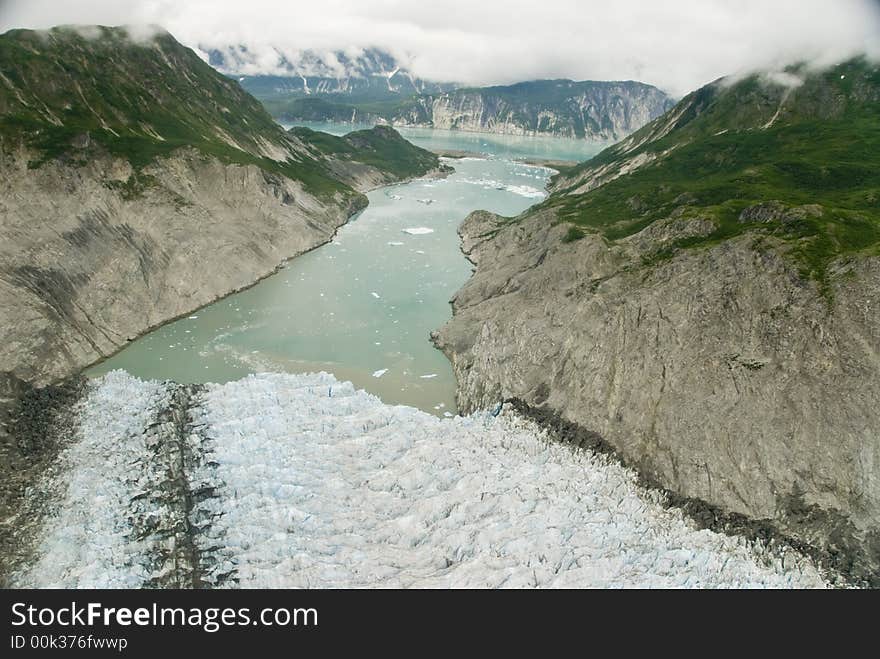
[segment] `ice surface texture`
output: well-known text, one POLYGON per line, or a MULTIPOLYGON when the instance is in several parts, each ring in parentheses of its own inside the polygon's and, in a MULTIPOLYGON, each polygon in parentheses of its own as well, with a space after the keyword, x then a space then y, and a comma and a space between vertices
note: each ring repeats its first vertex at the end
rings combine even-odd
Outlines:
MULTIPOLYGON (((189 413, 212 451, 189 478, 195 482, 212 480, 222 483, 214 496, 198 504, 201 518, 214 520, 195 540, 206 564, 234 576, 226 584, 255 587, 820 587, 826 584, 813 566, 796 552, 769 553, 738 538, 695 529, 678 511, 664 508, 658 494, 637 487, 635 474, 600 456, 549 441, 538 427, 505 409, 496 417, 486 413, 442 419, 409 407, 393 407, 328 375, 259 374, 226 385, 211 385, 189 413)), ((97 381, 83 405, 73 441, 63 454, 56 477, 65 480, 57 517, 48 520, 38 559, 20 581, 22 585, 134 587, 147 581, 157 547, 131 538, 125 517, 137 490, 145 448, 140 430, 162 402, 162 385, 114 372, 97 381)))

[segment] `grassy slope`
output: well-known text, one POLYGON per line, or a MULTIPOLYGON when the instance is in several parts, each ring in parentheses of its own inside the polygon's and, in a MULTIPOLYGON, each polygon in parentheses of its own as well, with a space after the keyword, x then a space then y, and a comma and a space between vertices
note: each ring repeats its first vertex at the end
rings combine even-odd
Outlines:
POLYGON ((829 262, 843 254, 880 251, 880 69, 863 61, 851 61, 825 72, 808 76, 804 84, 786 94, 786 88, 751 77, 730 86, 715 83, 694 93, 675 108, 622 143, 608 149, 554 182, 557 191, 542 205, 556 208, 561 219, 575 224, 571 239, 576 239, 578 231, 599 232, 610 241, 631 235, 685 205, 687 215, 715 218, 717 229, 709 237, 682 239, 675 248, 691 248, 715 243, 749 231, 772 235, 790 244, 804 275, 816 279, 824 289, 829 262), (614 165, 641 153, 658 154, 673 149, 658 160, 584 194, 565 194, 577 189, 579 176, 604 164, 614 165), (792 222, 767 224, 738 221, 741 211, 751 205, 776 199, 787 206, 818 204, 820 212, 792 222), (658 139, 649 139, 680 110, 684 110, 674 129, 658 139), (782 110, 770 128, 763 128, 781 106, 782 110), (627 151, 627 146, 648 138, 645 144, 627 151))
POLYGON ((32 166, 60 157, 77 157, 71 141, 84 133, 114 155, 128 159, 136 169, 187 145, 227 162, 257 165, 264 169, 303 181, 313 192, 329 194, 345 190, 320 164, 303 158, 281 162, 263 156, 256 141, 259 136, 278 146, 284 144, 284 133, 258 102, 164 32, 145 42, 132 41, 124 29, 100 27, 87 38, 72 28, 55 28, 45 33, 17 29, 0 36, 0 70, 13 87, 0 80, 0 133, 7 142, 22 138, 43 155, 32 166))
POLYGON ((340 137, 302 127, 295 127, 289 130, 303 142, 323 152, 341 160, 352 160, 374 166, 402 178, 414 175, 421 175, 440 166, 439 158, 434 154, 411 144, 392 128, 378 125, 372 129, 355 131, 340 137))
MULTIPOLYGON (((355 193, 333 176, 325 158, 328 153, 306 149, 290 138, 257 101, 233 81, 221 75, 165 32, 147 40, 133 41, 124 29, 99 27, 85 37, 80 29, 56 28, 47 32, 14 29, 0 37, 0 144, 12 146, 22 140, 40 155, 30 165, 35 168, 54 158, 83 159, 88 153, 72 146, 85 135, 112 154, 128 159, 137 170, 181 147, 191 147, 227 162, 250 164, 303 182, 312 192, 324 195, 355 193), (291 151, 292 157, 278 161, 263 154, 265 143, 291 151)), ((381 163, 375 156, 375 147, 364 155, 375 164, 405 175, 420 173, 405 170, 419 150, 395 135, 397 139, 385 147, 390 157, 381 163), (395 153, 404 160, 393 161, 395 153)))

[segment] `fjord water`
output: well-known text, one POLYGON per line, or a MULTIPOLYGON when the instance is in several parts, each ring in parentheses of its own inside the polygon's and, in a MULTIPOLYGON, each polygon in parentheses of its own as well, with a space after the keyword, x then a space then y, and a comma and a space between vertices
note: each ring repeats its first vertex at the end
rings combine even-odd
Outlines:
MULTIPOLYGON (((583 161, 598 151, 602 145, 563 139, 513 137, 423 129, 402 129, 403 136, 422 148, 478 152, 485 157, 446 160, 456 171, 446 179, 418 180, 369 192, 369 208, 340 229, 333 242, 288 262, 279 272, 247 290, 234 294, 142 337, 86 373, 96 377, 119 367, 139 377, 187 382, 229 382, 250 373, 269 371, 300 373, 325 371, 379 396, 386 403, 411 405, 438 415, 455 413, 455 382, 448 360, 430 344, 429 334, 450 318, 449 300, 470 274, 470 265, 461 253, 457 225, 473 210, 484 209, 508 216, 518 214, 544 197, 544 187, 553 170, 516 161, 519 157, 583 161)), ((337 134, 351 130, 353 126, 320 124, 312 127, 337 134)))

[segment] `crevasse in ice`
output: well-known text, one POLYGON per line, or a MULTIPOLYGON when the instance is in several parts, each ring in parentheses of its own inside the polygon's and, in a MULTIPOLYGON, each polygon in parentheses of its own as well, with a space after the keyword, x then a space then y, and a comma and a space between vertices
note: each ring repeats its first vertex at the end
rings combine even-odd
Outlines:
MULTIPOLYGON (((826 583, 809 561, 794 552, 771 553, 737 538, 695 528, 678 511, 664 507, 657 493, 637 487, 635 474, 606 458, 549 441, 539 428, 509 411, 442 419, 409 407, 385 405, 378 399, 328 375, 259 374, 225 385, 210 385, 191 415, 208 439, 210 454, 190 479, 222 482, 215 496, 199 503, 201 513, 214 513, 209 528, 197 537, 198 549, 236 577, 228 584, 255 587, 822 587, 826 583)), ((55 472, 63 482, 56 515, 48 520, 35 563, 20 579, 21 585, 134 587, 148 578, 157 548, 131 538, 126 523, 138 480, 130 473, 145 450, 140 430, 151 419, 163 386, 116 371, 96 382, 82 406, 79 425, 55 472)))

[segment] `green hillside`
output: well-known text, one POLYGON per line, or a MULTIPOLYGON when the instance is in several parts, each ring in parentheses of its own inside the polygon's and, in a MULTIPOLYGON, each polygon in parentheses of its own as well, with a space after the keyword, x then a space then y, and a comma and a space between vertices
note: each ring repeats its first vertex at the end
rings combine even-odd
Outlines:
POLYGON ((425 150, 415 148, 393 129, 385 126, 377 126, 371 129, 355 131, 340 137, 302 127, 291 128, 289 132, 299 138, 302 142, 315 148, 322 153, 330 155, 341 160, 352 160, 374 166, 402 177, 410 176, 413 171, 424 172, 439 166, 439 161, 436 155, 425 150))
POLYGON ((611 241, 629 236, 677 210, 681 217, 710 217, 717 229, 708 236, 683 238, 656 258, 671 256, 678 249, 711 244, 749 231, 788 243, 804 274, 824 285, 828 264, 840 255, 880 249, 880 69, 860 58, 816 74, 795 67, 787 72, 789 87, 765 76, 754 75, 739 81, 720 80, 689 95, 665 115, 554 181, 554 192, 542 206, 556 209, 558 219, 576 225, 569 234, 573 240, 584 232, 598 232, 611 241), (796 75, 802 83, 792 87, 796 75))
MULTIPOLYGON (((329 154, 307 148, 278 125, 257 100, 242 89, 238 83, 223 76, 163 30, 145 38, 133 38, 125 28, 98 27, 84 28, 60 27, 47 31, 13 30, 0 36, 0 145, 8 150, 23 144, 36 154, 29 166, 38 167, 55 158, 84 163, 95 148, 127 159, 136 170, 184 146, 228 162, 256 165, 266 170, 301 181, 313 192, 323 194, 354 193, 333 175, 325 157, 329 154)), ((423 159, 427 153, 397 138, 391 148, 401 157, 423 159)), ((406 170, 406 163, 386 161, 382 164, 417 176, 431 167, 415 171, 406 170)), ((368 155, 379 166, 373 149, 368 155)))

